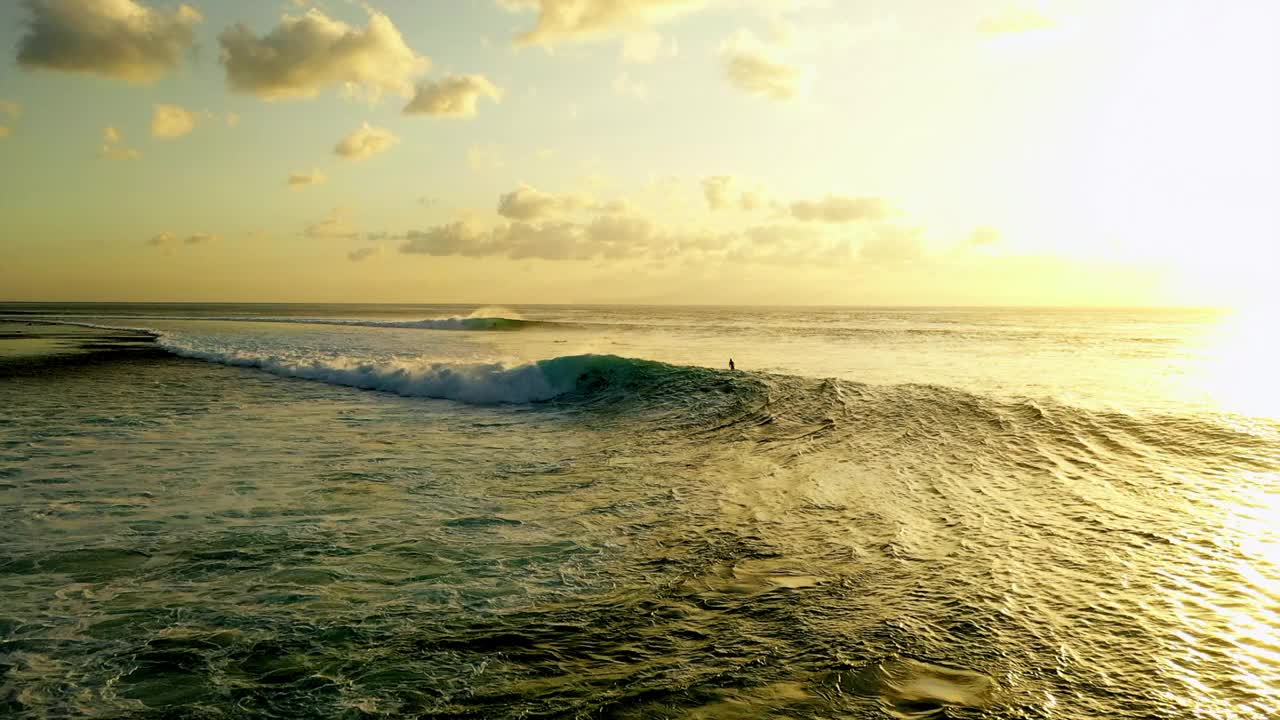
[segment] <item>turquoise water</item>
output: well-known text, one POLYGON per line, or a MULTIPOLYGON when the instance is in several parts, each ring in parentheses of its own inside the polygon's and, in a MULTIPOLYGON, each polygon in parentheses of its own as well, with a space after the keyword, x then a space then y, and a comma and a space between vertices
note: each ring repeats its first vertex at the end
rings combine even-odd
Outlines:
POLYGON ((689 717, 1273 718, 1280 707, 1280 428, 1269 409, 1275 382, 1259 371, 1239 317, 1208 311, 1145 311, 347 306, 6 306, 0 313, 152 331, 161 353, 122 352, 0 370, 0 710, 9 717, 689 717))

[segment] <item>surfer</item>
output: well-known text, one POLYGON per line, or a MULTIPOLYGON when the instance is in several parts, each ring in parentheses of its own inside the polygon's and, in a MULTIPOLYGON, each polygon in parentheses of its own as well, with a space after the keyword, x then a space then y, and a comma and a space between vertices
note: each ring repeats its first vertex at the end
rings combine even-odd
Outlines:
POLYGON ((732 358, 730 358, 729 361, 729 368, 731 371, 735 370, 735 364, 732 358))

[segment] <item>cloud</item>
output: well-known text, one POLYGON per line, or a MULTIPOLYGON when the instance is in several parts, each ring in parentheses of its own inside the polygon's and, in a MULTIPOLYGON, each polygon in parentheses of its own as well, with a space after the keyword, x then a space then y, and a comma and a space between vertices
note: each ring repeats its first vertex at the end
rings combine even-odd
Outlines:
POLYGON ((573 212, 590 204, 590 198, 581 195, 548 193, 540 191, 528 185, 522 184, 515 190, 500 196, 497 211, 503 217, 514 220, 539 220, 573 212))
POLYGON ((715 176, 703 179, 704 195, 710 210, 715 211, 721 210, 730 206, 730 196, 733 180, 732 176, 715 176))
POLYGON ((202 116, 176 105, 155 104, 151 124, 151 130, 153 137, 171 139, 185 135, 193 131, 202 116))
POLYGON ((204 244, 218 240, 220 237, 216 235, 207 233, 197 233, 181 238, 174 233, 165 231, 153 236, 146 241, 147 245, 156 247, 169 248, 180 243, 190 245, 204 244))
POLYGON ((644 64, 652 63, 663 57, 674 57, 678 55, 678 45, 673 38, 668 44, 660 34, 651 30, 629 33, 624 39, 621 52, 621 58, 623 62, 644 64))
POLYGON ((767 192, 759 185, 750 188, 740 189, 741 181, 733 176, 724 175, 704 178, 702 182, 704 197, 710 210, 717 211, 735 208, 746 211, 754 211, 768 206, 771 202, 767 192))
POLYGON ((539 14, 534 28, 518 36, 515 41, 516 46, 537 45, 548 47, 567 42, 579 41, 622 31, 641 29, 684 13, 700 10, 711 4, 711 0, 499 0, 499 4, 510 11, 517 12, 532 10, 539 14))
POLYGON ((382 250, 382 246, 372 246, 359 248, 351 251, 347 254, 348 259, 353 262, 359 262, 364 260, 381 254, 382 250))
POLYGON ((328 239, 351 240, 358 239, 360 235, 353 222, 353 213, 345 208, 338 207, 333 209, 325 219, 307 226, 304 231, 304 236, 311 239, 328 239))
POLYGON ((239 125, 241 118, 237 113, 232 112, 225 115, 225 121, 228 127, 235 127, 239 125))
POLYGON ((399 137, 387 129, 371 126, 368 122, 364 122, 362 126, 343 138, 334 148, 334 153, 346 159, 355 161, 362 160, 389 149, 399 142, 399 137))
POLYGON ((260 38, 243 24, 237 24, 218 35, 228 84, 232 90, 268 99, 314 97, 327 87, 341 85, 353 94, 363 93, 375 99, 387 91, 407 97, 413 93, 412 78, 430 69, 430 58, 418 55, 406 45, 400 32, 385 14, 369 8, 369 24, 364 30, 330 18, 319 10, 312 9, 302 16, 285 15, 278 26, 260 38))
POLYGON ((103 128, 103 144, 99 152, 100 157, 112 160, 132 160, 141 157, 141 152, 134 148, 125 147, 123 134, 113 126, 103 128))
POLYGON ((587 222, 556 220, 541 222, 514 221, 485 230, 464 222, 455 222, 404 234, 399 249, 400 253, 474 258, 503 257, 514 260, 533 259, 551 261, 606 261, 629 260, 659 262, 675 259, 688 263, 717 262, 828 266, 838 262, 851 262, 854 257, 848 240, 831 240, 811 226, 784 225, 760 227, 734 233, 717 233, 697 230, 671 233, 645 218, 631 215, 598 216, 587 222))
POLYGON ((415 95, 402 112, 409 115, 424 114, 436 116, 459 117, 471 117, 476 115, 478 100, 482 97, 488 97, 497 102, 501 102, 503 91, 482 75, 449 76, 437 82, 419 85, 415 95))
POLYGON ((30 18, 25 33, 19 42, 17 60, 25 68, 87 73, 138 83, 151 83, 178 67, 194 41, 193 26, 204 19, 198 11, 185 4, 171 10, 155 9, 134 0, 22 0, 30 18))
POLYGON ((300 172, 290 173, 287 180, 287 185, 294 189, 298 189, 307 186, 322 184, 327 181, 327 176, 317 169, 313 169, 310 173, 300 172))
POLYGON ((741 30, 721 45, 721 52, 726 77, 734 87, 751 95, 775 101, 788 101, 805 94, 811 81, 812 70, 804 66, 788 64, 777 57, 772 49, 760 42, 748 31, 741 30))
POLYGON ((791 214, 795 219, 807 222, 844 223, 866 220, 880 220, 888 215, 890 208, 887 202, 878 197, 854 197, 829 195, 819 201, 799 201, 792 203, 790 208, 791 214))
POLYGON ((980 19, 977 24, 978 32, 994 35, 1020 33, 1053 28, 1057 25, 1054 19, 1031 7, 1009 6, 980 19))
POLYGON ((20 104, 16 102, 0 100, 0 115, 5 115, 12 119, 16 119, 20 117, 22 113, 22 108, 20 104))

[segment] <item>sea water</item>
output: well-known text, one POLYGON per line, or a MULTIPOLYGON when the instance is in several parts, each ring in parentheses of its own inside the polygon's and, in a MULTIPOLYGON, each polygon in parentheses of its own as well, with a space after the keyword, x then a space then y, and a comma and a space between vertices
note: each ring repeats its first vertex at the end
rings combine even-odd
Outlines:
POLYGON ((15 338, 30 328, 98 326, 146 331, 151 349, 44 339, 39 353, 0 354, 0 716, 67 717, 1164 718, 1276 718, 1280 712, 1280 405, 1264 323, 1212 310, 1117 310, 217 305, 8 305, 0 306, 15 338))

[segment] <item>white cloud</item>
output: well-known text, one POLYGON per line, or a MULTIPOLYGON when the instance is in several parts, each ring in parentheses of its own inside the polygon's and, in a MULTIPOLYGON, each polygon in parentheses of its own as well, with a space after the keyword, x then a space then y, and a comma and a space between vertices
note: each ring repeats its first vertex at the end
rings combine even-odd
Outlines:
POLYGON ((882 219, 888 215, 890 207, 884 199, 877 197, 857 197, 829 195, 817 201, 799 201, 792 203, 790 208, 791 214, 795 219, 808 222, 845 223, 858 221, 882 219))
POLYGON ((350 251, 347 255, 348 259, 353 262, 360 262, 364 260, 381 254, 382 250, 382 246, 370 246, 368 247, 363 247, 350 251))
POLYGON ((176 68, 194 42, 193 26, 204 19, 198 11, 185 4, 171 10, 155 9, 134 0, 22 0, 30 18, 25 34, 19 42, 17 60, 23 67, 96 74, 137 83, 151 83, 176 68))
POLYGON ((700 10, 711 4, 711 0, 499 0, 499 4, 513 12, 532 10, 538 13, 536 27, 516 37, 516 45, 539 45, 548 46, 597 37, 623 31, 635 31, 684 13, 700 10))
POLYGON ((638 100, 643 100, 647 98, 648 93, 648 89, 644 84, 632 79, 627 73, 623 72, 616 76, 613 83, 614 93, 620 96, 632 98, 638 100))
POLYGON ((103 144, 99 152, 100 157, 112 160, 129 160, 136 159, 141 156, 141 152, 137 149, 124 146, 124 136, 115 126, 107 126, 102 130, 103 144))
POLYGON ((1033 7, 1027 6, 1009 6, 999 10, 980 19, 977 24, 977 28, 980 32, 993 35, 1012 34, 1049 29, 1056 26, 1055 20, 1033 7))
POLYGON ((573 212, 589 205, 591 201, 590 197, 572 194, 556 194, 544 192, 522 183, 516 190, 500 196, 497 211, 499 215, 512 220, 540 220, 573 212))
POLYGON ((400 32, 385 14, 369 8, 369 25, 361 29, 330 18, 316 8, 300 16, 284 16, 278 26, 260 38, 242 23, 227 29, 219 37, 228 84, 235 91, 249 93, 265 99, 313 97, 327 87, 342 85, 350 92, 377 98, 385 91, 408 97, 413 91, 413 78, 430 68, 430 58, 418 55, 406 45, 400 32))
POLYGON ((361 236, 354 224, 353 212, 346 208, 338 207, 333 209, 325 219, 307 226, 303 233, 305 237, 312 239, 329 239, 352 240, 357 239, 361 236))
POLYGON ((771 203, 769 196, 765 189, 758 184, 744 188, 740 179, 728 175, 705 177, 702 182, 704 197, 710 210, 716 211, 736 208, 745 211, 752 211, 766 207, 771 203))
POLYGON ((621 52, 621 58, 624 62, 646 64, 652 63, 663 57, 674 57, 678 55, 678 46, 674 38, 667 42, 660 33, 650 30, 628 33, 623 42, 621 52))
POLYGON ((730 176, 715 176, 703 179, 704 198, 705 197, 709 210, 716 211, 728 208, 731 204, 730 195, 734 179, 730 176))
POLYGON ((334 148, 335 154, 350 160, 362 160, 389 149, 399 142, 399 137, 387 129, 371 126, 368 122, 364 122, 362 126, 343 138, 334 148))
POLYGON ((721 55, 724 62, 725 75, 732 85, 749 94, 776 101, 788 101, 805 94, 811 81, 812 70, 805 66, 787 63, 778 57, 775 50, 757 40, 749 31, 741 30, 721 45, 721 55))
POLYGON ((176 105, 156 104, 154 107, 151 125, 151 132, 154 137, 170 139, 186 135, 194 130, 200 118, 198 114, 176 105))
POLYGON ((327 176, 318 169, 314 169, 310 172, 300 172, 290 173, 287 180, 287 185, 292 188, 297 189, 308 186, 321 184, 327 181, 327 176))
POLYGON ((404 114, 425 114, 438 116, 469 117, 476 115, 478 100, 482 97, 488 97, 496 102, 500 102, 504 92, 483 75, 449 76, 437 82, 420 85, 414 97, 403 109, 404 114))

